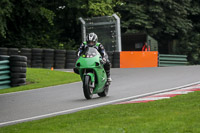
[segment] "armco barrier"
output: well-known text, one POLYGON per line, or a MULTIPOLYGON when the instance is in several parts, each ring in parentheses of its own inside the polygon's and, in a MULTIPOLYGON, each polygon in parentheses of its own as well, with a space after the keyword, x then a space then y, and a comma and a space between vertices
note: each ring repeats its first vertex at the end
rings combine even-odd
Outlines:
POLYGON ((187 59, 187 55, 173 55, 163 54, 159 54, 159 67, 172 66, 180 66, 187 65, 188 63, 187 59))
POLYGON ((9 61, 10 63, 9 58, 9 56, 1 56, 0 59, 0 89, 10 88, 11 87, 10 84, 11 82, 10 77, 11 79, 10 74, 10 70, 9 61))

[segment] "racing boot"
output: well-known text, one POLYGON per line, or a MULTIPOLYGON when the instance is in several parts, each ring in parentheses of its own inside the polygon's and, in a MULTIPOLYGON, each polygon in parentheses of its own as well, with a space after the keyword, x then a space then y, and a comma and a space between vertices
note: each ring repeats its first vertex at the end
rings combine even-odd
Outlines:
POLYGON ((74 69, 73 67, 74 73, 79 74, 79 70, 78 69, 74 67, 74 69))
POLYGON ((112 82, 112 80, 110 74, 110 70, 108 71, 106 71, 107 76, 107 80, 108 82, 112 82))

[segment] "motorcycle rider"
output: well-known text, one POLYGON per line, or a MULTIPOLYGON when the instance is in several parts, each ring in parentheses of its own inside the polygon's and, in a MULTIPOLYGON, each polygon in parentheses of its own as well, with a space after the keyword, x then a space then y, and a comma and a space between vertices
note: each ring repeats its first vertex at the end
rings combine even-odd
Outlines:
POLYGON ((108 79, 107 78, 108 82, 111 82, 112 81, 110 73, 110 70, 111 64, 108 58, 108 56, 103 45, 102 44, 98 42, 98 36, 94 33, 89 33, 87 36, 86 42, 83 42, 80 46, 78 53, 78 57, 80 57, 81 53, 83 52, 86 47, 92 47, 96 48, 101 55, 104 62, 105 62, 104 64, 104 68, 106 72, 108 79))

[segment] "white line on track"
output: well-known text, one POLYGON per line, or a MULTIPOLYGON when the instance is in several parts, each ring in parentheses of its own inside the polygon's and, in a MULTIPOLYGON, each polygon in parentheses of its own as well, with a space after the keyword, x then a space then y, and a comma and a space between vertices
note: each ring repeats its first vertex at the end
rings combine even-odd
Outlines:
POLYGON ((81 81, 79 81, 77 82, 69 83, 58 85, 51 86, 40 88, 28 90, 21 91, 15 92, 6 93, 0 94, 0 96, 5 95, 9 95, 13 94, 24 93, 33 91, 37 91, 43 89, 47 89, 51 87, 57 87, 61 86, 74 84, 81 83, 81 81))
POLYGON ((119 102, 121 102, 129 100, 143 97, 155 94, 157 94, 170 91, 178 89, 183 88, 190 86, 195 85, 200 83, 200 81, 199 81, 197 82, 196 82, 182 86, 177 87, 164 90, 160 91, 153 92, 140 95, 134 96, 129 97, 115 100, 110 101, 96 104, 85 106, 77 108, 71 109, 66 110, 52 113, 41 115, 36 116, 27 118, 21 119, 10 121, 0 123, 0 126, 4 126, 14 124, 23 122, 33 120, 49 117, 58 115, 70 113, 82 110, 84 110, 100 106, 111 104, 119 102))

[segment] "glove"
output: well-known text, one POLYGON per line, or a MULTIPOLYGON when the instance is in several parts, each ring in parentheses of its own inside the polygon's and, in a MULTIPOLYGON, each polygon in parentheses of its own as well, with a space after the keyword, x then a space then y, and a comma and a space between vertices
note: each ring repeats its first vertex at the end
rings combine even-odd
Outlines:
POLYGON ((106 58, 102 58, 101 62, 103 65, 106 64, 106 58))
POLYGON ((105 62, 107 61, 106 58, 101 59, 105 62))

